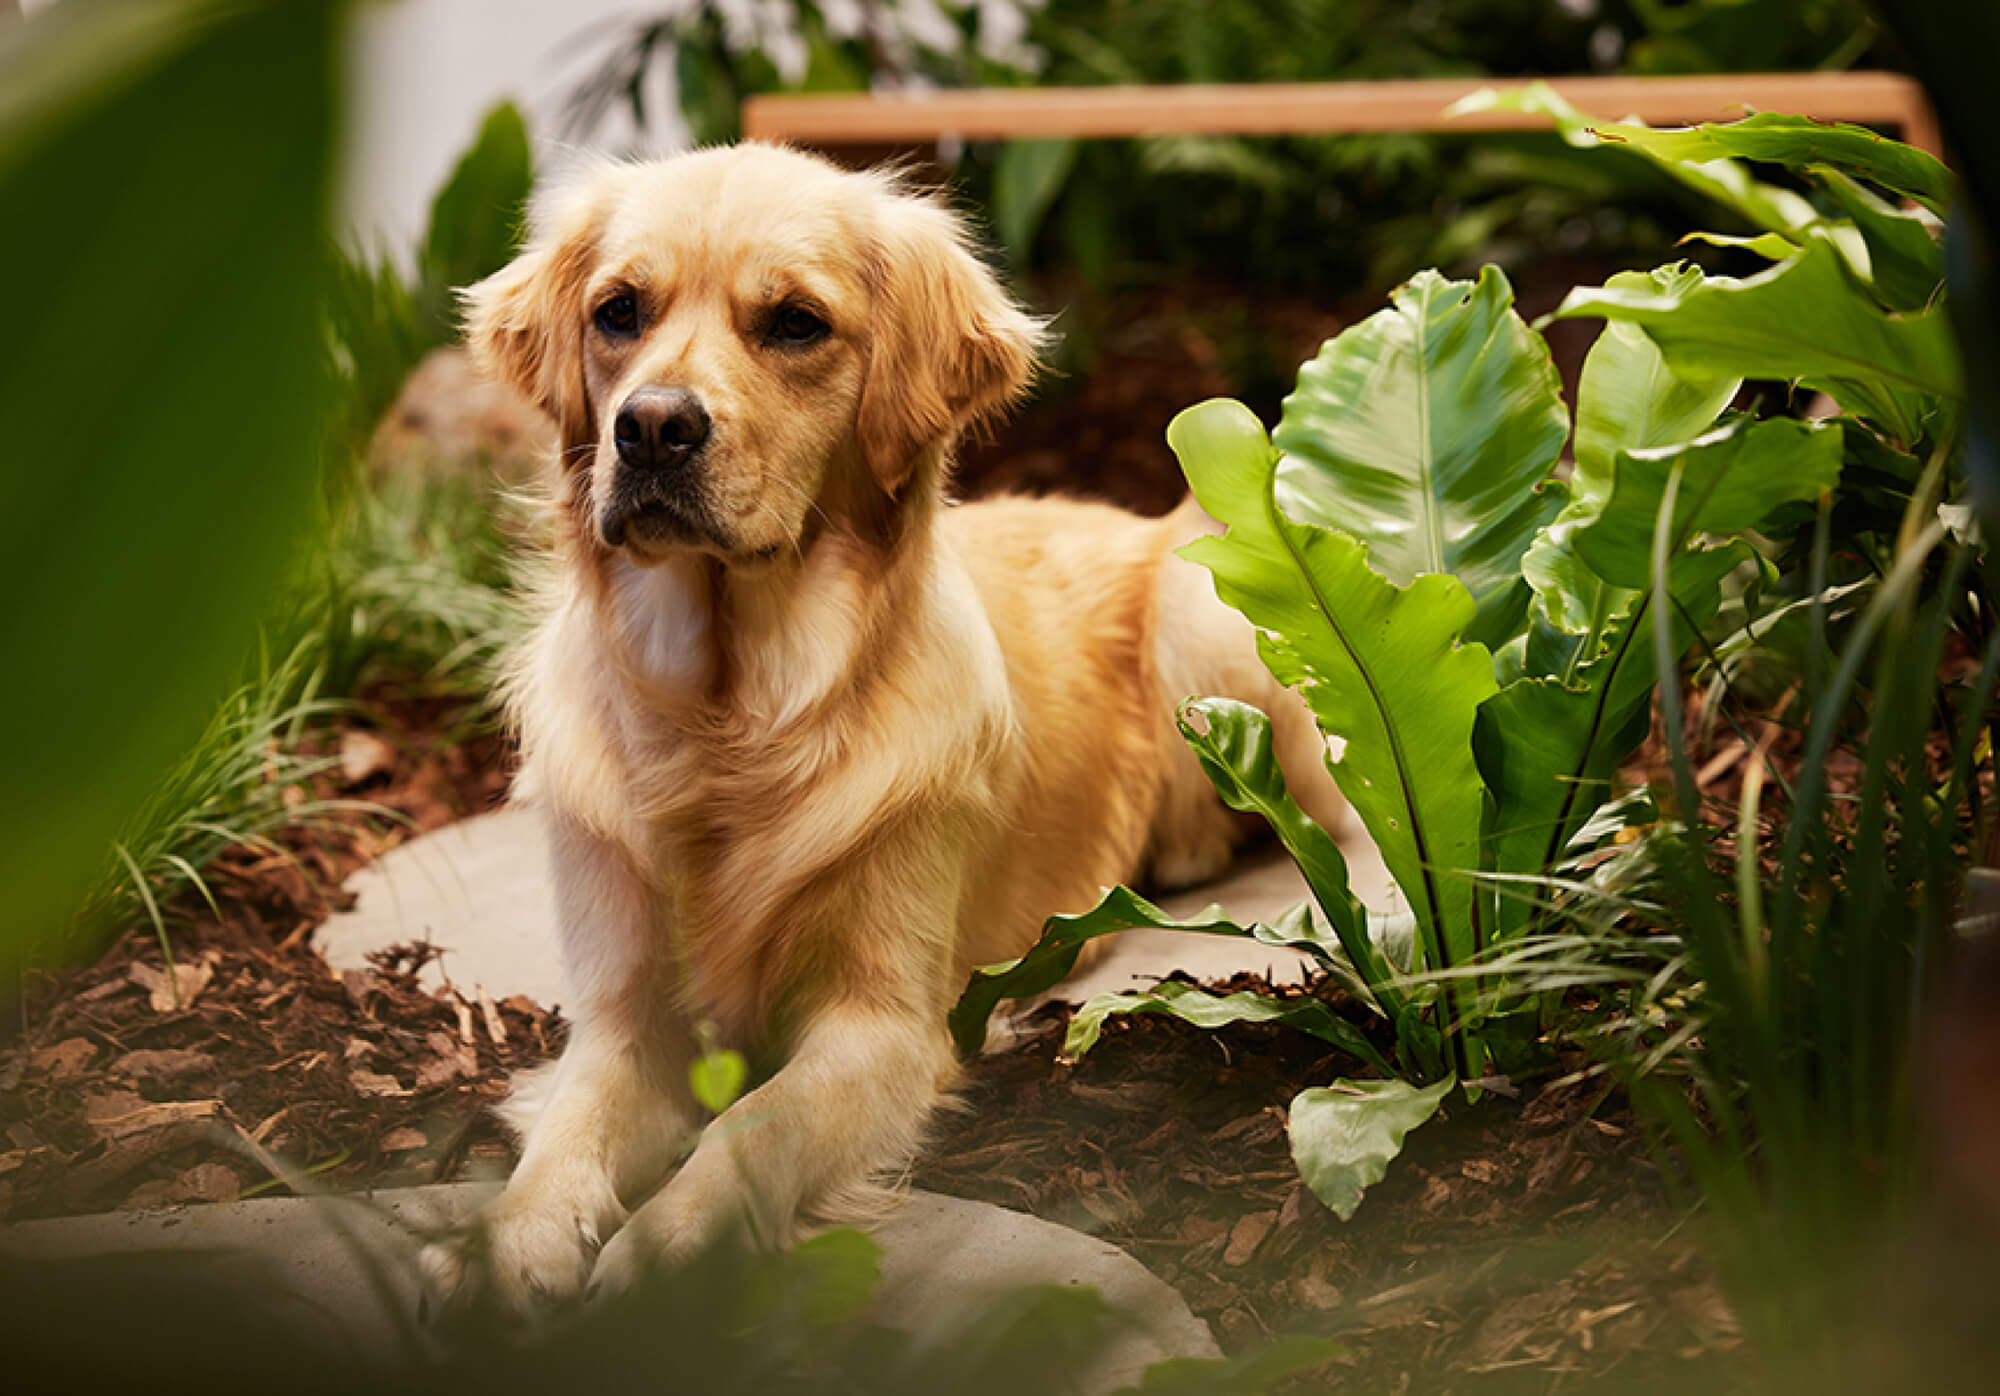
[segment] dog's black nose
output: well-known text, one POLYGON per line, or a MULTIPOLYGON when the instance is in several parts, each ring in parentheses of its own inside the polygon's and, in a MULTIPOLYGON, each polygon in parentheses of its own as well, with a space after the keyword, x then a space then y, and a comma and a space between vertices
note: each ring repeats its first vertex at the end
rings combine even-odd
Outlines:
POLYGON ((614 439, 621 461, 634 469, 657 470, 682 465, 697 453, 710 434, 711 420, 697 397, 686 388, 649 386, 636 389, 625 401, 614 421, 614 439))

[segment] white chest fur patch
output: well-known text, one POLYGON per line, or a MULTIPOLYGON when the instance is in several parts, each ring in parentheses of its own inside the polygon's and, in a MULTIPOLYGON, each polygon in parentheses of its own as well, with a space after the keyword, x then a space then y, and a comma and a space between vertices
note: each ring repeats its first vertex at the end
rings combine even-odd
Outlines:
POLYGON ((671 560, 652 567, 640 567, 621 557, 615 564, 613 575, 614 606, 623 647, 645 680, 667 687, 701 687, 710 682, 712 661, 712 597, 702 563, 671 560))

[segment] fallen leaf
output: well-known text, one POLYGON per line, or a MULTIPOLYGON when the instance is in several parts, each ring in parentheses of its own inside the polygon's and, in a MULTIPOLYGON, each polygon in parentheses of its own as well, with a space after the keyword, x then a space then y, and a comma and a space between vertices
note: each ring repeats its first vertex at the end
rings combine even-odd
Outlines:
POLYGON ((393 772, 397 758, 397 750, 392 744, 374 733, 351 727, 342 735, 339 754, 342 778, 349 785, 359 785, 376 776, 393 772))
POLYGON ((35 1051, 31 1055, 32 1066, 38 1071, 46 1073, 52 1080, 64 1080, 82 1073, 97 1055, 97 1047, 85 1037, 73 1037, 35 1051))
POLYGON ((383 995, 384 990, 379 978, 373 971, 362 969, 350 969, 340 972, 338 977, 354 1005, 370 1018, 375 1017, 369 1000, 383 995))
POLYGON ((150 1005, 156 1013, 166 1013, 188 1008, 212 980, 215 972, 213 956, 176 960, 171 971, 143 962, 134 962, 128 969, 128 978, 148 991, 150 1005))
POLYGON ((1252 1258, 1276 1222, 1278 1213, 1274 1210, 1248 1214, 1238 1220, 1231 1229, 1229 1241, 1223 1256, 1224 1263, 1231 1266, 1242 1266, 1252 1258))

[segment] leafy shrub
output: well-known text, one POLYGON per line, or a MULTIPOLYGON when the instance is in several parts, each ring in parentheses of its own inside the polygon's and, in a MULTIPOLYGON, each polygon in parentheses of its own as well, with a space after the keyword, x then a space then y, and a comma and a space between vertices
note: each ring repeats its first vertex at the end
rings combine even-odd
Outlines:
MULTIPOLYGON (((1574 422, 1574 467, 1565 483, 1555 469, 1571 425, 1545 345, 1513 312, 1506 278, 1491 268, 1470 285, 1424 273, 1395 293, 1391 307, 1330 341, 1303 371, 1272 438, 1241 405, 1219 401, 1188 410, 1168 430, 1197 499, 1228 531, 1183 550, 1214 573, 1219 595, 1256 625, 1266 665, 1304 695, 1337 751, 1328 764, 1411 906, 1406 922, 1367 915, 1350 894, 1337 850, 1285 794, 1261 713, 1211 699, 1188 703, 1181 728, 1227 803, 1263 813, 1304 870, 1316 904, 1271 927, 1239 928, 1215 916, 1188 928, 1302 946, 1339 974, 1392 1050, 1401 1085, 1342 1081, 1293 1102, 1293 1149, 1305 1179, 1342 1215, 1454 1083, 1473 1096, 1496 1077, 1535 1071, 1543 1007, 1508 967, 1587 889, 1568 877, 1635 815, 1614 781, 1649 729, 1657 679, 1677 694, 1680 662, 1721 612, 1723 579, 1749 594, 1802 581, 1779 567, 1847 471, 1856 481, 1843 542, 1865 557, 1957 481, 1946 477, 1962 394, 1929 215, 1898 210, 1858 181, 1940 211, 1950 180, 1936 160, 1863 131, 1775 115, 1683 133, 1597 127, 1765 230, 1746 244, 1776 264, 1750 280, 1712 279, 1685 263, 1575 291, 1555 314, 1611 320, 1584 364, 1574 422), (1848 409, 1828 421, 1761 420, 1730 407, 1747 377, 1796 380, 1848 409), (1810 171, 1840 216, 1754 178, 1734 155, 1810 171)), ((995 1001, 1055 983, 1088 937, 1134 925, 1175 925, 1122 888, 1084 917, 1056 918, 1027 958, 977 975, 957 1018, 961 1042, 973 1041, 995 1001)), ((1179 991, 1099 996, 1076 1016, 1068 1050, 1085 1050, 1108 1013, 1163 1010, 1201 1022, 1225 1014, 1291 1021, 1381 1066, 1326 1007, 1236 994, 1230 1004, 1179 991)), ((1595 143, 1580 115, 1557 109, 1573 140, 1595 143)), ((1819 568, 1804 604, 1824 606, 1829 582, 1819 568)), ((1556 109, 1553 93, 1533 90, 1515 100, 1556 109)))

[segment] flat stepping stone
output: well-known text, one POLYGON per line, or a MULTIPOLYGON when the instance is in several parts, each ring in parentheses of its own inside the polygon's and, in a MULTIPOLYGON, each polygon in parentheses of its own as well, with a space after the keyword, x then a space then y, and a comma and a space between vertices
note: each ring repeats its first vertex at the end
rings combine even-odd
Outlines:
MULTIPOLYGON (((345 885, 357 898, 351 910, 335 914, 316 932, 316 945, 335 970, 366 968, 369 954, 403 943, 429 941, 445 953, 421 972, 426 983, 437 988, 447 977, 463 988, 482 987, 496 999, 520 993, 545 1006, 559 1006, 569 999, 556 927, 547 854, 537 820, 526 810, 510 808, 473 817, 403 844, 354 874, 345 885)), ((1179 969, 1203 981, 1249 972, 1281 980, 1302 977, 1307 956, 1250 941, 1171 931, 1123 932, 1104 956, 1050 995, 1077 1003, 1096 993, 1150 984, 1179 969)), ((1189 919, 1217 903, 1238 921, 1272 920, 1308 896, 1305 884, 1289 858, 1278 850, 1235 867, 1217 882, 1165 898, 1159 904, 1178 919, 1189 919)), ((1373 910, 1397 910, 1402 904, 1376 849, 1353 821, 1341 841, 1356 894, 1373 910)))
MULTIPOLYGON (((444 1228, 493 1194, 496 1184, 474 1182, 382 1191, 366 1197, 271 1198, 150 1213, 121 1213, 40 1221, 0 1229, 0 1250, 31 1261, 204 1249, 244 1253, 267 1262, 282 1291, 273 1300, 293 1299, 302 1338, 337 1346, 330 1349, 388 1356, 407 1349, 420 1295, 415 1262, 419 1234, 444 1228)), ((915 1191, 904 1206, 870 1232, 883 1250, 881 1279, 869 1317, 873 1322, 922 1336, 942 1335, 967 1324, 998 1296, 1035 1285, 1088 1286, 1132 1322, 1072 1383, 1075 1396, 1093 1396, 1136 1384, 1147 1366, 1172 1357, 1219 1357, 1212 1335, 1176 1292, 1115 1246, 1050 1222, 983 1203, 915 1191)))

